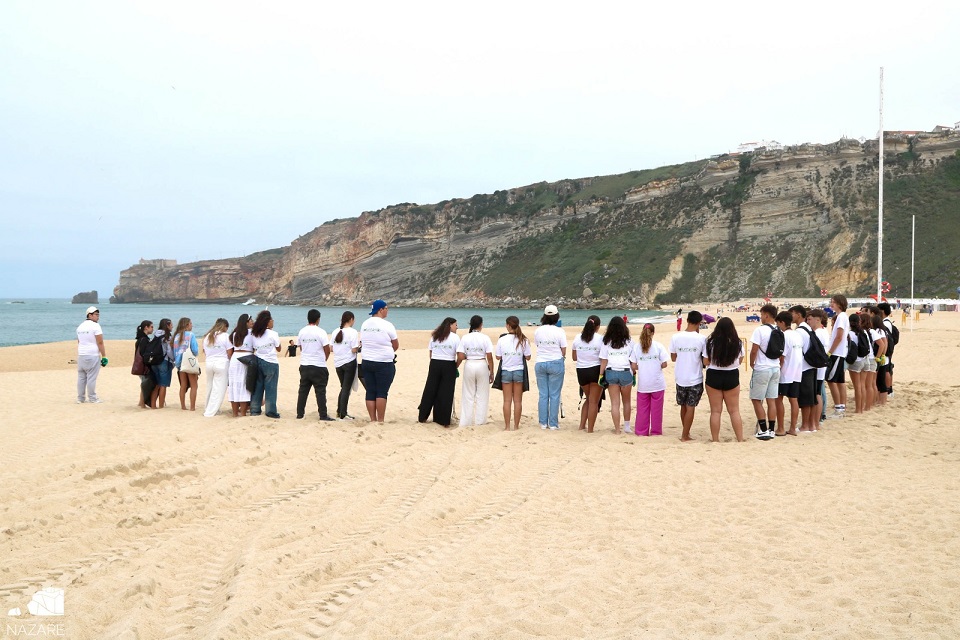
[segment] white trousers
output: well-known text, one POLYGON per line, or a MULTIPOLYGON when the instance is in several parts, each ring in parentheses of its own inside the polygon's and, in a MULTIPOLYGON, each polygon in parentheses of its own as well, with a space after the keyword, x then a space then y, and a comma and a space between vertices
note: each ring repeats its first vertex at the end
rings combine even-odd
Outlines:
POLYGON ((214 360, 209 360, 205 361, 206 367, 204 372, 206 375, 208 392, 204 414, 205 417, 212 417, 218 414, 225 397, 228 385, 228 360, 218 358, 214 360))
POLYGON ((460 427, 486 424, 488 416, 488 404, 490 388, 488 362, 484 360, 465 360, 461 384, 462 394, 461 398, 460 427))

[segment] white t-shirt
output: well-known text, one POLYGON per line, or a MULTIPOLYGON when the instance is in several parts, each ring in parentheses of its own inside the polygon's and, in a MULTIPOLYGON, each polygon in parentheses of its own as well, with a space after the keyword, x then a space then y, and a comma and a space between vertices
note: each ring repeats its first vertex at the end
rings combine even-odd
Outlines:
POLYGON ((630 357, 633 350, 633 342, 629 338, 626 343, 620 348, 615 348, 610 344, 601 344, 600 355, 600 360, 607 360, 607 369, 616 370, 630 370, 630 357))
POLYGON ((493 350, 493 345, 491 339, 486 335, 478 331, 474 331, 469 333, 462 338, 457 349, 458 353, 464 353, 466 360, 485 360, 487 354, 491 354, 493 350))
MULTIPOLYGON (((712 357, 707 367, 708 369, 729 371, 730 370, 736 370, 741 363, 744 356, 743 344, 741 342, 738 355, 731 364, 725 366, 721 366, 713 362, 712 357)), ((707 351, 706 340, 703 349, 701 353, 701 357, 708 358, 710 357, 707 351)))
POLYGON ((378 317, 371 317, 362 324, 359 334, 362 347, 362 353, 364 360, 375 362, 385 362, 392 363, 394 359, 394 350, 392 346, 392 341, 397 339, 397 333, 394 325, 385 319, 378 317))
POLYGON ((502 359, 502 371, 518 371, 523 369, 523 364, 524 358, 531 355, 530 340, 525 341, 522 348, 518 345, 516 337, 511 334, 505 334, 499 338, 494 352, 496 356, 502 359))
POLYGON ((567 346, 566 336, 563 329, 554 325, 542 325, 535 330, 534 337, 534 342, 537 347, 536 363, 554 361, 564 358, 561 349, 567 346))
MULTIPOLYGON (((253 342, 253 335, 248 331, 243 340, 241 346, 233 346, 234 350, 234 357, 240 352, 248 352, 252 353, 254 351, 253 342)), ((241 356, 247 354, 241 353, 241 356)))
POLYGON ((87 319, 80 324, 77 328, 78 346, 78 355, 83 356, 101 355, 96 340, 96 336, 103 334, 100 325, 92 320, 87 319))
POLYGON ((359 346, 359 333, 352 327, 344 327, 342 330, 343 336, 340 343, 336 342, 337 335, 342 329, 336 329, 331 333, 331 340, 330 344, 332 349, 335 367, 339 367, 357 359, 357 354, 352 351, 359 346))
POLYGON ((751 343, 759 346, 759 350, 754 365, 754 370, 759 370, 780 369, 779 358, 775 359, 768 358, 765 354, 765 350, 767 349, 773 330, 769 325, 762 325, 753 331, 750 341, 751 343))
POLYGON ((208 341, 208 336, 204 336, 202 344, 205 356, 207 362, 220 361, 227 361, 227 351, 233 347, 226 332, 219 332, 214 335, 214 344, 210 345, 208 341))
POLYGON ((847 355, 847 342, 846 340, 850 332, 849 316, 844 312, 838 312, 835 317, 835 321, 833 325, 832 330, 829 336, 829 341, 825 345, 825 350, 833 355, 843 357, 847 355), (831 351, 831 346, 836 338, 841 329, 842 331, 842 338, 837 346, 835 350, 831 351))
POLYGON ((257 357, 267 362, 278 363, 278 356, 277 349, 280 345, 280 341, 278 333, 271 329, 266 329, 263 335, 259 337, 253 336, 251 342, 257 357))
POLYGON ((693 331, 684 331, 675 334, 670 340, 670 354, 676 354, 675 371, 675 381, 678 386, 687 387, 700 385, 703 381, 703 368, 701 356, 706 340, 705 336, 693 331))
POLYGON ((801 373, 814 368, 808 362, 803 355, 809 350, 811 335, 807 332, 812 330, 806 322, 803 322, 798 325, 796 332, 801 344, 801 373))
POLYGON ((801 364, 803 360, 802 350, 802 344, 798 330, 789 329, 783 332, 785 337, 784 360, 781 369, 780 382, 784 384, 801 381, 801 364))
POLYGON ((456 361, 456 355, 460 340, 456 333, 451 332, 446 339, 439 341, 431 339, 428 347, 431 353, 431 359, 435 360, 452 361, 456 361))
MULTIPOLYGON (((813 331, 815 335, 823 345, 825 351, 829 351, 830 332, 825 328, 821 327, 813 331)), ((823 367, 821 368, 817 368, 817 379, 822 381, 825 377, 827 367, 823 367)), ((846 345, 846 333, 843 338, 844 345, 846 345)))
POLYGON ((667 350, 658 341, 653 341, 647 353, 643 353, 642 347, 639 343, 635 343, 630 357, 630 361, 637 364, 637 393, 649 393, 665 390, 666 386, 662 364, 668 361, 667 350))
POLYGON ((299 331, 296 342, 301 348, 300 366, 315 366, 326 367, 326 358, 324 352, 324 347, 330 344, 327 334, 323 329, 316 325, 310 325, 308 324, 299 331))
MULTIPOLYGON (((853 343, 855 349, 859 352, 859 346, 860 338, 857 332, 851 332, 850 337, 853 343)), ((870 356, 869 351, 866 356, 858 356, 857 361, 862 362, 866 360, 870 356)), ((869 340, 869 335, 865 334, 866 339, 869 340)))
POLYGON ((867 356, 876 358, 880 348, 877 343, 881 340, 886 338, 886 334, 882 330, 878 329, 870 329, 869 334, 872 346, 871 356, 867 356))
POLYGON ((602 334, 595 333, 590 342, 584 342, 579 333, 572 343, 572 349, 577 355, 576 366, 577 369, 599 366, 600 362, 600 351, 602 344, 602 334))

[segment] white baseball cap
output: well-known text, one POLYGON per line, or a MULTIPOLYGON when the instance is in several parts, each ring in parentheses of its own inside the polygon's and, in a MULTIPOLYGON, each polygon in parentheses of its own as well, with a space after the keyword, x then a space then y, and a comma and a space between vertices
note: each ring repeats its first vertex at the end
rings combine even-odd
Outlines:
POLYGON ((551 316, 559 314, 558 308, 554 305, 547 305, 544 310, 544 315, 551 316))
POLYGON ((95 306, 91 306, 86 309, 86 314, 89 315, 93 313, 99 312, 99 309, 95 306))

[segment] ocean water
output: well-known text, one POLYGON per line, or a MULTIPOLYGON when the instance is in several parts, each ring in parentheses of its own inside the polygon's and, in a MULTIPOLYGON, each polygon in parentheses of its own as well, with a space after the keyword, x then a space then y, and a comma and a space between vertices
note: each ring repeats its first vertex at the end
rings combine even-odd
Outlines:
MULTIPOLYGON (((69 299, 7 299, 0 299, 0 346, 6 346, 76 340, 76 327, 85 319, 86 304, 71 304, 69 299)), ((263 307, 255 305, 175 304, 107 304, 98 305, 101 311, 100 322, 106 339, 134 339, 139 322, 148 318, 156 325, 161 318, 171 318, 175 327, 178 319, 185 316, 192 319, 195 332, 201 334, 207 331, 219 317, 226 318, 232 328, 242 313, 256 315, 263 307)), ((468 326, 470 317, 475 314, 482 315, 486 328, 502 327, 506 316, 517 315, 523 324, 539 322, 543 309, 476 309, 456 308, 446 309, 390 307, 388 319, 400 330, 429 330, 434 328, 447 316, 457 318, 462 333, 468 326)), ((636 309, 566 310, 561 308, 561 319, 565 326, 582 326, 589 315, 596 313, 605 323, 614 315, 627 315, 630 320, 641 320, 663 315, 663 312, 636 309)), ((275 328, 281 336, 294 336, 306 323, 306 314, 311 307, 287 306, 271 306, 270 310, 274 318, 275 328)), ((321 312, 321 327, 329 332, 338 327, 344 307, 317 307, 321 312)), ((357 318, 357 327, 367 317, 369 307, 351 309, 357 318)))

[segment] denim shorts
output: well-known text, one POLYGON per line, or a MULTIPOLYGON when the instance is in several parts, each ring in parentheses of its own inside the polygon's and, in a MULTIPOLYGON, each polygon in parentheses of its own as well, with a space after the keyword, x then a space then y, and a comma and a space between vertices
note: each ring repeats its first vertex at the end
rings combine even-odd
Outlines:
POLYGON ((503 370, 501 374, 501 382, 505 384, 508 383, 523 383, 523 371, 521 368, 520 370, 512 371, 503 370))
POLYGON ((632 379, 632 373, 630 370, 618 371, 607 369, 604 375, 606 382, 610 385, 615 385, 623 387, 632 386, 633 382, 632 379))
POLYGON ((159 364, 151 366, 157 385, 163 387, 171 387, 172 376, 171 363, 164 358, 159 364))
POLYGON ((396 373, 396 365, 392 362, 381 362, 364 360, 361 365, 363 373, 364 386, 366 391, 365 400, 369 401, 373 401, 378 398, 382 398, 386 399, 396 373))

